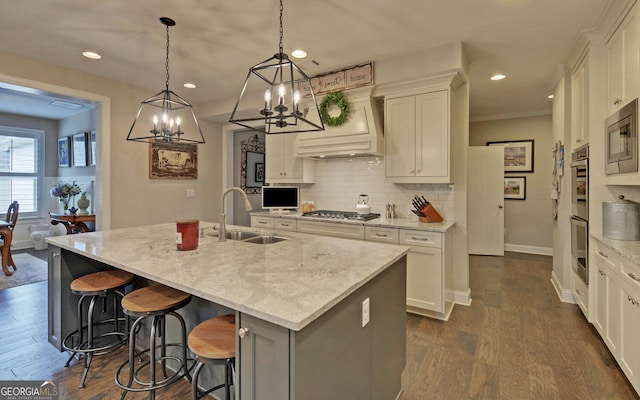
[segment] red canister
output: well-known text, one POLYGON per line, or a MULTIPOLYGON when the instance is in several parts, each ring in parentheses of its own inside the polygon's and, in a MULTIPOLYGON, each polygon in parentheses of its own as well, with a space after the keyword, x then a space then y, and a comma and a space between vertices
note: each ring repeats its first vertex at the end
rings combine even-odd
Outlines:
POLYGON ((187 219, 183 220, 176 220, 176 242, 178 250, 190 250, 197 249, 198 245, 199 231, 199 220, 195 219, 187 219))

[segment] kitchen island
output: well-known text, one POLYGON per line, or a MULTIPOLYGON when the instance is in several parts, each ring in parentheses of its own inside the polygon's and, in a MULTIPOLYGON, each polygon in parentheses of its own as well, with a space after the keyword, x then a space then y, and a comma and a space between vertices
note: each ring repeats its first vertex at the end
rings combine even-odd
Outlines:
MULTIPOLYGON (((235 311, 237 328, 245 334, 237 340, 237 367, 236 398, 246 400, 257 399, 396 399, 401 390, 400 380, 405 361, 406 247, 294 233, 288 235, 288 240, 266 245, 235 241, 218 242, 217 238, 206 235, 201 239, 197 250, 181 252, 176 250, 174 223, 49 238, 49 306, 50 342, 59 347, 60 341, 74 326, 76 297, 70 293, 69 284, 75 278, 94 271, 117 268, 131 272, 147 282, 164 284, 189 293, 206 302, 235 311), (368 322, 363 317, 368 303, 368 322)), ((200 308, 192 307, 184 311, 190 328, 199 322, 200 308)), ((211 231, 213 224, 201 222, 200 226, 211 231)))

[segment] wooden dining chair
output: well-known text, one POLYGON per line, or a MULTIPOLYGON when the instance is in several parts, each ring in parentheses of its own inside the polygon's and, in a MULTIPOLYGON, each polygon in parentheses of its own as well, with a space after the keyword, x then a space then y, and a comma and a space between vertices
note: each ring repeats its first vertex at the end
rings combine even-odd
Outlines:
POLYGON ((15 201, 10 204, 8 209, 4 223, 0 224, 0 248, 2 255, 2 268, 4 273, 8 276, 12 275, 8 267, 11 266, 15 272, 17 268, 12 258, 10 250, 11 242, 12 242, 13 230, 17 221, 19 213, 19 203, 15 201))

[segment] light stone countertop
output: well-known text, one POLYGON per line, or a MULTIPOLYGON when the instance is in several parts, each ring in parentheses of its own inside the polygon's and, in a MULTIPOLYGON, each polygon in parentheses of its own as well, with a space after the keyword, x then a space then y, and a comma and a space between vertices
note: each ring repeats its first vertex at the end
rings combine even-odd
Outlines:
MULTIPOLYGON (((184 291, 207 300, 293 330, 300 330, 404 256, 409 251, 408 247, 297 233, 277 234, 291 238, 281 242, 264 245, 234 241, 218 242, 218 238, 207 235, 199 240, 199 248, 191 251, 177 251, 175 240, 175 223, 165 224, 61 236, 46 238, 48 243, 146 278, 184 291)), ((255 231, 260 229, 227 225, 228 231, 234 229, 255 231)), ((200 221, 200 227, 208 229, 217 224, 200 221)))
POLYGON ((622 257, 640 267, 640 241, 631 241, 617 240, 605 238, 602 234, 592 233, 591 236, 592 238, 612 249, 612 251, 622 257))
POLYGON ((302 217, 301 213, 271 213, 267 211, 250 212, 252 216, 283 218, 296 219, 300 220, 338 223, 379 227, 386 227, 426 231, 439 232, 444 233, 455 226, 455 222, 446 220, 436 223, 424 223, 419 221, 417 216, 410 218, 395 218, 389 219, 382 217, 367 221, 363 221, 340 219, 327 218, 307 217, 302 217))

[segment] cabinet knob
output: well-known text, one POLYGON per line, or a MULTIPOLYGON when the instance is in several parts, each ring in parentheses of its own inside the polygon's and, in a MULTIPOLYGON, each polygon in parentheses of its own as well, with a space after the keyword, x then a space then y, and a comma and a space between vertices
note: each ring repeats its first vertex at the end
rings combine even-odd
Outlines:
POLYGON ((580 290, 578 289, 576 289, 576 293, 580 296, 582 296, 582 294, 580 290))
POLYGON ((418 170, 415 172, 420 173, 421 173, 421 170, 418 170))
POLYGON ((247 328, 240 328, 238 332, 239 337, 242 338, 243 338, 248 335, 249 331, 249 329, 247 328))
POLYGON ((54 257, 59 257, 60 255, 60 253, 58 252, 53 252, 52 255, 54 257))
POLYGON ((598 254, 603 257, 606 258, 608 258, 608 256, 600 251, 598 251, 598 254))
POLYGON ((503 209, 503 205, 498 205, 499 210, 500 209, 503 209))

